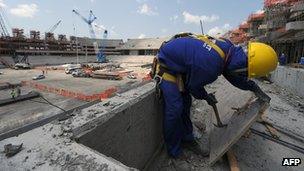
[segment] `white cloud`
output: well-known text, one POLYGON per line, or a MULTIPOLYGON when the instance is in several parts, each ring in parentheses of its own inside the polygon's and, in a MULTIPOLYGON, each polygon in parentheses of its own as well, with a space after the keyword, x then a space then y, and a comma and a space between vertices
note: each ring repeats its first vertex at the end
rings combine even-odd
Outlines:
POLYGON ((120 38, 123 36, 119 34, 115 31, 115 27, 113 25, 110 29, 109 34, 109 38, 120 38))
POLYGON ((264 13, 264 10, 260 9, 261 10, 258 10, 254 13, 256 14, 260 14, 264 13))
POLYGON ((179 15, 175 15, 169 18, 171 22, 172 21, 175 22, 179 17, 177 16, 179 15))
POLYGON ((50 14, 54 13, 53 12, 52 10, 47 9, 46 8, 45 13, 50 14))
POLYGON ((147 0, 135 0, 139 3, 143 3, 148 1, 147 0))
POLYGON ((146 4, 144 4, 140 6, 139 7, 137 11, 137 13, 145 15, 154 16, 152 15, 157 15, 159 14, 155 11, 149 6, 145 3, 146 4))
POLYGON ((3 8, 7 7, 7 6, 4 1, 5 0, 0 0, 0 7, 3 8))
POLYGON ((231 26, 229 24, 225 24, 221 27, 219 27, 217 26, 212 28, 208 31, 208 35, 213 36, 217 36, 215 37, 220 36, 221 36, 225 34, 225 33, 231 29, 231 26))
POLYGON ((163 33, 165 33, 169 30, 166 28, 162 28, 161 31, 163 33))
POLYGON ((141 39, 146 38, 146 35, 142 33, 138 36, 138 39, 141 39))
POLYGON ((35 4, 20 4, 15 8, 10 9, 10 13, 16 16, 21 17, 29 18, 33 18, 34 16, 38 11, 38 6, 35 4))
POLYGON ((190 14, 189 12, 185 11, 182 13, 184 17, 184 23, 191 24, 191 23, 198 24, 200 23, 200 19, 201 20, 204 22, 213 22, 219 19, 219 16, 215 15, 214 14, 210 16, 204 15, 201 16, 197 15, 190 14))
POLYGON ((240 24, 246 24, 247 22, 248 21, 244 21, 240 24))

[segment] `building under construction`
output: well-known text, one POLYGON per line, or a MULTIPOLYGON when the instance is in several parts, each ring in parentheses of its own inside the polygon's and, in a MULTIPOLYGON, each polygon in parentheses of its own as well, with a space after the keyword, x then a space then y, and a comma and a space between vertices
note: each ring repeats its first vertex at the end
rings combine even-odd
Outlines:
POLYGON ((98 49, 102 49, 105 54, 112 55, 119 55, 121 52, 115 49, 123 45, 122 39, 112 40, 114 39, 94 39, 70 36, 69 40, 65 35, 58 35, 57 39, 55 38, 54 33, 49 32, 45 33, 45 37, 41 38, 39 31, 33 31, 35 30, 30 31, 30 37, 24 37, 24 29, 12 28, 12 37, 7 36, 5 37, 3 36, 0 38, 1 54, 9 54, 13 48, 16 52, 20 54, 35 55, 59 55, 63 56, 74 55, 78 54, 79 55, 96 55, 95 47, 92 43, 97 42, 98 46, 98 49))
POLYGON ((240 44, 248 41, 254 39, 268 43, 272 45, 280 56, 283 53, 288 57, 287 62, 290 63, 297 63, 301 60, 299 59, 304 56, 304 1, 302 0, 265 0, 264 5, 264 10, 257 13, 252 14, 248 17, 247 21, 242 24, 236 29, 230 32, 230 37, 233 42, 240 44))

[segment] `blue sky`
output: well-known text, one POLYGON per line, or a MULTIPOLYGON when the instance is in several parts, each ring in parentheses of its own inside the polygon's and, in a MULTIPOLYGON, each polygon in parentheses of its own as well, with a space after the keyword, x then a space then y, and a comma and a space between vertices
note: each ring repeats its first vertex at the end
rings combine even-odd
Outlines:
POLYGON ((159 37, 167 36, 183 31, 200 32, 199 19, 204 20, 204 29, 206 33, 215 34, 235 27, 245 20, 249 14, 262 9, 263 5, 263 0, 252 0, 248 1, 240 0, 145 0, 0 0, 0 5, 4 11, 8 21, 7 24, 9 28, 13 27, 24 28, 27 36, 30 29, 43 31, 44 32, 50 29, 58 20, 63 20, 60 26, 56 29, 55 34, 61 34, 74 35, 74 26, 75 24, 78 36, 89 36, 88 26, 75 15, 71 10, 76 9, 85 16, 88 16, 89 10, 93 10, 94 13, 98 18, 95 23, 100 26, 96 28, 97 36, 101 37, 102 33, 101 28, 106 27, 109 31, 109 38, 118 38, 159 37))

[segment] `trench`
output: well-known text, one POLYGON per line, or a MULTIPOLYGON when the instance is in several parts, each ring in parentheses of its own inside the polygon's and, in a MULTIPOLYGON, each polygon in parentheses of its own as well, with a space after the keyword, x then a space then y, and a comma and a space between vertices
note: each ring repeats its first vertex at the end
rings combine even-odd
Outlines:
MULTIPOLYGON (((129 167, 136 168, 141 170, 144 169, 153 158, 153 157, 161 147, 163 141, 162 136, 162 105, 159 105, 160 102, 156 96, 153 86, 147 87, 144 93, 135 99, 132 100, 125 103, 115 110, 109 111, 108 115, 112 116, 106 121, 100 122, 90 129, 85 131, 76 131, 79 133, 75 133, 74 137, 77 142, 86 146, 118 161, 129 167)), ((92 125, 92 123, 88 123, 88 125, 92 125)))

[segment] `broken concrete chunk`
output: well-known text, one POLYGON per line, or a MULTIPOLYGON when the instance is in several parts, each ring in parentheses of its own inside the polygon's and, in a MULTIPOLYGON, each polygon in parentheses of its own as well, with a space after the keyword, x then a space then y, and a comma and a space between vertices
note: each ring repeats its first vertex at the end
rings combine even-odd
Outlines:
POLYGON ((103 106, 109 106, 110 105, 110 101, 109 101, 105 103, 104 102, 103 106))
POLYGON ((40 166, 46 163, 42 161, 41 161, 37 163, 36 162, 36 166, 40 166))
POLYGON ((64 133, 63 130, 60 130, 59 134, 58 132, 58 136, 63 136, 64 133))
POLYGON ((26 162, 29 157, 27 156, 26 156, 23 161, 24 162, 26 162))
POLYGON ((66 125, 62 125, 61 127, 61 131, 62 129, 63 133, 66 133, 71 132, 72 129, 70 129, 72 128, 66 125))
POLYGON ((21 151, 22 149, 23 143, 19 145, 6 144, 4 147, 4 152, 6 155, 6 157, 11 157, 15 155, 21 151))

